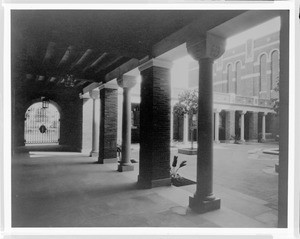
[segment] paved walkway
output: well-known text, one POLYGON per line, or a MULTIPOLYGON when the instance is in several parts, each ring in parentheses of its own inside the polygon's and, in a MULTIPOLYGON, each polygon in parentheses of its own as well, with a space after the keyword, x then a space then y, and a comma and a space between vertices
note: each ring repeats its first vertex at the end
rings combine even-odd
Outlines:
MULTIPOLYGON (((195 185, 180 187, 163 187, 146 190, 140 190, 136 189, 138 170, 138 164, 135 164, 135 171, 120 173, 116 171, 118 165, 114 164, 99 165, 95 163, 96 159, 78 153, 56 152, 32 152, 30 156, 23 153, 18 155, 13 159, 12 176, 12 188, 13 192, 12 203, 13 208, 12 212, 13 226, 20 227, 128 227, 276 227, 277 221, 277 190, 278 176, 274 170, 274 166, 279 156, 263 154, 262 150, 273 146, 262 144, 238 145, 220 144, 215 146, 214 155, 214 191, 216 196, 221 198, 221 209, 216 211, 200 215, 191 212, 188 207, 188 199, 195 191, 195 185)), ((187 160, 187 166, 181 169, 181 175, 192 180, 196 180, 196 156, 188 156, 179 154, 179 160, 187 160)), ((132 156, 138 160, 138 147, 133 145, 132 156)), ((177 148, 172 148, 172 156, 177 154, 177 148)))

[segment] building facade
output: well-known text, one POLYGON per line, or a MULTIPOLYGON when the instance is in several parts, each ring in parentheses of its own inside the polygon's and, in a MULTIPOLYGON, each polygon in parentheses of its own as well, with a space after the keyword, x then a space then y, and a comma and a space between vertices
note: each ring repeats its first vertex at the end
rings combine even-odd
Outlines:
MULTIPOLYGON (((279 32, 275 32, 259 38, 252 38, 234 47, 227 49, 222 57, 216 60, 213 66, 214 112, 214 140, 217 142, 230 142, 236 139, 240 141, 262 141, 275 140, 279 132, 279 123, 277 114, 273 109, 273 101, 279 98, 277 87, 279 79, 279 32)), ((197 130, 194 129, 191 134, 191 119, 184 118, 174 115, 171 124, 173 131, 171 139, 175 141, 181 141, 185 142, 190 141, 192 136, 197 140, 197 130)), ((176 88, 172 88, 172 106, 178 101, 179 94, 186 90, 198 88, 199 70, 197 61, 190 61, 188 69, 188 89, 176 88)), ((139 92, 137 91, 133 94, 132 113, 132 135, 134 135, 132 142, 138 142, 139 126, 139 116, 138 112, 139 92)), ((119 107, 119 115, 121 115, 121 107, 119 107)), ((123 95, 120 91, 119 96, 123 95)), ((120 127, 121 118, 119 124, 120 127)))

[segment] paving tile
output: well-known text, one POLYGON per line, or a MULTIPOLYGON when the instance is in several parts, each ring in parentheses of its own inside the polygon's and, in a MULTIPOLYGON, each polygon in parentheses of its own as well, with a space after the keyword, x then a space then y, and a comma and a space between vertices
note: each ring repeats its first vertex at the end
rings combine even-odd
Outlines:
POLYGON ((273 210, 268 212, 267 212, 255 217, 255 219, 259 221, 264 223, 265 224, 270 226, 271 227, 277 227, 278 220, 277 211, 273 210))
MULTIPOLYGON (((116 172, 117 164, 95 165, 95 159, 78 154, 56 154, 52 156, 47 153, 33 154, 31 158, 25 155, 19 155, 12 161, 13 225, 22 226, 51 227, 55 226, 76 227, 84 226, 91 227, 112 227, 116 226, 127 227, 169 226, 188 227, 275 227, 277 222, 277 192, 278 176, 267 173, 263 170, 273 166, 277 159, 272 157, 265 157, 260 151, 265 147, 270 147, 270 145, 257 144, 245 145, 232 145, 222 144, 214 147, 214 192, 216 196, 221 198, 221 209, 216 211, 203 214, 192 213, 188 207, 188 198, 193 195, 196 189, 196 184, 182 187, 163 187, 146 190, 138 190, 136 186, 138 171, 138 164, 135 164, 134 171, 122 173, 116 172), (253 150, 255 158, 249 158, 248 150, 253 150)), ((179 160, 187 160, 187 166, 181 169, 179 173, 190 180, 196 180, 196 156, 186 156, 180 155, 179 160)), ((138 160, 138 147, 132 151, 132 156, 138 160)), ((177 149, 171 149, 171 158, 177 153, 177 149)))
POLYGON ((223 206, 221 209, 203 214, 202 217, 207 220, 213 222, 221 227, 232 228, 230 227, 261 228, 268 227, 263 223, 258 221, 239 213, 227 208, 223 206))

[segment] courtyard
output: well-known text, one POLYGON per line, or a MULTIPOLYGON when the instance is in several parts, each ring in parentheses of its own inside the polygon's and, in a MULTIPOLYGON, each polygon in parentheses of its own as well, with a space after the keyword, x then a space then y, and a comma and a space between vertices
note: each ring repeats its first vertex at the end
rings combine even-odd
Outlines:
MULTIPOLYGON (((119 173, 117 169, 117 164, 97 164, 97 158, 88 156, 81 153, 58 152, 46 151, 46 147, 37 152, 38 147, 32 147, 33 151, 25 152, 16 154, 12 161, 12 227, 19 227, 241 227, 266 228, 277 227, 278 197, 278 175, 275 171, 275 165, 278 161, 278 155, 264 154, 263 150, 279 147, 276 143, 223 144, 214 144, 214 170, 213 179, 214 194, 221 199, 221 209, 203 214, 196 214, 188 208, 189 196, 193 196, 196 189, 196 184, 179 187, 172 186, 147 189, 137 189, 138 163, 134 163, 134 171, 119 173)), ((179 163, 186 159, 187 165, 178 171, 179 175, 196 182, 196 155, 193 156, 178 154, 178 148, 183 146, 179 144, 171 148, 171 163, 174 155, 178 155, 179 163)), ((139 145, 134 143, 131 147, 131 157, 139 162, 139 145)))

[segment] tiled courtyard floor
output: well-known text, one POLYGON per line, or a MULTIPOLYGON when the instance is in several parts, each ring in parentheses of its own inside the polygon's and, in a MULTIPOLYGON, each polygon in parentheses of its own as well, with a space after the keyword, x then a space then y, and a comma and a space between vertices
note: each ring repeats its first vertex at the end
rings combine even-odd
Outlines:
MULTIPOLYGON (((138 170, 138 164, 135 164, 135 171, 120 173, 116 171, 118 165, 114 164, 99 165, 95 163, 96 159, 77 153, 53 152, 32 152, 30 158, 26 153, 19 154, 13 159, 12 176, 12 189, 13 193, 12 204, 12 226, 17 227, 172 227, 276 227, 277 221, 277 192, 278 176, 273 169, 278 160, 278 156, 263 154, 262 149, 278 147, 276 145, 264 144, 249 144, 245 145, 225 144, 215 144, 214 149, 214 194, 221 199, 221 209, 216 211, 200 215, 191 212, 188 208, 188 198, 195 192, 196 184, 182 187, 163 187, 144 190, 136 189, 138 170)), ((179 154, 179 161, 187 160, 187 166, 179 171, 182 176, 195 181, 196 177, 196 156, 188 156, 179 154)), ((138 146, 133 144, 132 157, 138 160, 138 146)), ((177 148, 171 148, 172 155, 178 155, 177 148)))

